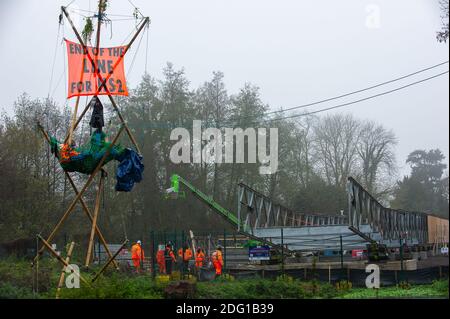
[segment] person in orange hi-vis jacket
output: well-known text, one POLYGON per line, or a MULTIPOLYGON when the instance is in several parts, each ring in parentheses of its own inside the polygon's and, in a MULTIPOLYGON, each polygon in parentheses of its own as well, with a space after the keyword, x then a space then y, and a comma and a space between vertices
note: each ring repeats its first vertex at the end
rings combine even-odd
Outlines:
POLYGON ((144 251, 142 248, 142 244, 140 240, 139 240, 132 246, 131 250, 132 260, 137 273, 139 273, 144 259, 144 251))
POLYGON ((197 269, 203 267, 205 259, 205 255, 202 249, 200 248, 198 248, 196 253, 195 264, 195 265, 197 269))
POLYGON ((222 248, 219 246, 216 250, 212 255, 212 261, 216 272, 216 276, 220 276, 222 273, 222 268, 224 264, 222 254, 222 248))
POLYGON ((181 270, 183 273, 183 274, 189 271, 189 260, 191 260, 193 256, 192 250, 191 250, 187 244, 185 244, 184 247, 180 248, 178 251, 178 256, 180 257, 181 263, 181 270))
POLYGON ((164 249, 159 249, 157 253, 156 258, 159 269, 160 274, 166 274, 165 262, 164 253, 164 249))
POLYGON ((176 263, 176 258, 173 252, 171 244, 167 244, 164 252, 165 266, 166 273, 167 275, 171 275, 172 273, 172 265, 175 261, 176 263))

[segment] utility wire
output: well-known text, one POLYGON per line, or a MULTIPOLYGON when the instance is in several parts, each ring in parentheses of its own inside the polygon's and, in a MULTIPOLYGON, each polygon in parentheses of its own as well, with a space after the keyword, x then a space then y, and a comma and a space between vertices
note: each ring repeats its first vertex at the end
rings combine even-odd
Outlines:
POLYGON ((267 120, 262 120, 262 122, 270 122, 293 118, 310 115, 320 113, 326 111, 343 107, 351 105, 375 98, 395 92, 427 81, 444 75, 449 73, 448 69, 447 71, 434 75, 421 80, 416 81, 400 87, 390 90, 377 94, 364 98, 349 102, 322 109, 310 112, 300 114, 296 114, 289 116, 267 120))
MULTIPOLYGON (((308 107, 338 99, 356 94, 376 88, 382 86, 395 82, 399 81, 412 76, 419 74, 449 63, 448 59, 447 61, 442 62, 429 67, 424 68, 414 72, 398 77, 391 80, 387 81, 371 86, 361 89, 332 97, 301 105, 280 110, 267 112, 263 114, 265 116, 277 113, 281 113, 289 111, 308 107)), ((244 117, 240 119, 246 119, 244 117)), ((246 117, 249 118, 251 117, 246 117)))

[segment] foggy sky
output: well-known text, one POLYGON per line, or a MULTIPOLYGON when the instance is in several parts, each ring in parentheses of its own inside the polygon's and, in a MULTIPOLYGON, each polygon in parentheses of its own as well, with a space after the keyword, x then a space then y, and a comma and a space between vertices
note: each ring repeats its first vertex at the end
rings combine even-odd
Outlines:
MULTIPOLYGON (((148 71, 153 77, 162 78, 162 69, 168 61, 173 62, 176 68, 184 67, 193 89, 212 77, 212 72, 218 70, 224 72, 228 93, 236 93, 247 81, 260 87, 262 100, 274 109, 292 107, 367 87, 448 60, 450 46, 436 42, 435 33, 441 28, 440 11, 436 0, 389 0, 381 1, 347 0, 307 1, 291 0, 133 0, 134 5, 151 18, 149 34, 148 71), (370 28, 365 24, 372 4, 379 8, 379 28, 370 28)), ((48 94, 61 5, 67 5, 70 1, 44 0, 0 0, 0 61, 1 65, 0 88, 0 109, 12 115, 12 104, 23 91, 34 97, 45 98, 48 94)), ((400 176, 409 172, 404 162, 408 154, 415 149, 439 148, 444 152, 448 165, 449 147, 449 79, 448 75, 375 99, 330 112, 353 113, 357 118, 373 120, 394 131, 399 141, 396 149, 400 176)), ((102 46, 121 44, 124 39, 133 29, 134 21, 113 21, 111 41, 111 26, 103 29, 102 46)), ((64 70, 64 47, 59 40, 51 92, 55 90, 53 97, 61 104, 65 103, 65 79, 56 85, 64 70)), ((309 108, 310 111, 365 97, 447 70, 448 64, 439 69, 384 87, 340 100, 309 108)), ((146 39, 144 37, 128 80, 131 88, 136 85, 144 72, 146 39)), ((108 13, 131 15, 134 9, 127 0, 112 0, 108 13)), ((96 0, 76 0, 71 7, 94 10, 96 0)), ((137 42, 125 59, 126 73, 136 50, 137 42)), ((67 22, 62 30, 69 40, 76 40, 67 22)), ((82 22, 78 15, 73 15, 75 21, 82 22)), ((72 98, 68 105, 75 104, 72 98)))

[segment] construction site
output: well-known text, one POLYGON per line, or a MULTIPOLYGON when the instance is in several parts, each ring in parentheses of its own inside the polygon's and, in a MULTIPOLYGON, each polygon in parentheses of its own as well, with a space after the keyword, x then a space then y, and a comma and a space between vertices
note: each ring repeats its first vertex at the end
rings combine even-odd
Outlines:
MULTIPOLYGON (((1 190, 28 193, 41 204, 32 207, 44 213, 32 221, 9 222, 6 211, 20 211, 6 202, 0 226, 5 238, 15 238, 0 244, 0 279, 13 284, 0 286, 0 292, 7 298, 23 292, 14 285, 13 264, 18 268, 30 282, 22 285, 33 292, 24 295, 30 298, 163 298, 171 299, 206 298, 340 298, 353 289, 370 289, 391 291, 448 284, 449 268, 448 176, 445 163, 440 166, 441 174, 423 179, 441 182, 447 193, 439 197, 439 204, 425 210, 403 209, 401 186, 410 180, 396 181, 381 191, 369 177, 377 176, 379 167, 366 169, 374 163, 390 163, 391 150, 385 151, 386 159, 364 159, 361 138, 355 142, 355 156, 366 160, 352 168, 354 160, 347 161, 349 168, 331 183, 328 152, 332 147, 324 148, 324 164, 314 171, 310 162, 319 161, 322 144, 318 142, 316 157, 301 157, 308 144, 299 146, 301 156, 294 157, 292 167, 311 165, 306 168, 307 182, 291 172, 271 172, 273 159, 263 161, 258 144, 258 155, 261 165, 252 162, 251 137, 242 135, 242 162, 238 144, 233 158, 233 145, 230 159, 238 162, 227 172, 215 147, 212 155, 203 133, 189 145, 181 140, 174 146, 160 140, 169 138, 166 130, 182 126, 181 133, 170 133, 170 142, 188 132, 185 122, 190 121, 197 104, 210 96, 201 89, 172 98, 177 90, 168 90, 174 85, 187 86, 170 64, 165 70, 169 85, 159 89, 157 80, 149 80, 147 70, 149 46, 151 19, 130 1, 132 15, 110 11, 111 1, 98 0, 87 10, 69 5, 60 7, 58 19, 57 52, 62 47, 64 64, 60 82, 67 80, 64 105, 69 108, 67 121, 56 124, 45 112, 32 118, 34 125, 28 138, 45 160, 29 162, 49 163, 39 168, 50 181, 44 194, 4 185, 1 190), (135 88, 128 87, 124 62, 132 47, 137 48, 129 69, 133 68, 142 41, 146 41, 145 60, 136 68, 145 69, 143 82, 135 88), (112 31, 119 21, 129 21, 131 32, 123 41, 115 39, 112 31), (240 284, 244 285, 241 292, 232 288, 222 295, 213 289, 219 285, 240 284), (263 295, 251 295, 265 285, 282 285, 263 295), (178 102, 195 94, 200 96, 185 102, 185 111, 179 112, 178 102), (120 46, 105 47, 106 31, 111 35, 108 41, 123 42, 120 46), (145 92, 159 91, 158 99, 148 98, 145 92), (184 150, 189 152, 188 160, 180 159, 184 150), (309 185, 323 187, 324 191, 314 191, 309 185), (378 276, 373 282, 367 280, 369 275, 378 276)), ((218 117, 222 109, 216 105, 204 114, 216 114, 209 121, 214 142, 222 138, 220 124, 226 133, 229 127, 239 143, 236 126, 218 117)), ((229 100, 237 106, 230 111, 230 118, 250 129, 253 122, 244 122, 249 93, 240 105, 239 94, 229 100)), ((424 72, 448 65, 447 61, 372 87, 384 85, 424 72)), ((294 130, 295 121, 277 126, 281 135, 294 130)), ((306 136, 307 127, 302 126, 293 140, 294 144, 306 136)), ((280 152, 281 161, 289 157, 291 144, 280 152)), ((438 162, 417 160, 411 175, 422 165, 438 162)), ((8 138, 6 120, 0 127, 1 137, 8 138)), ((446 72, 408 84, 405 88, 448 73, 446 72)), ((448 286, 446 291, 425 296, 448 298, 448 286)), ((319 139, 321 126, 316 124, 317 132, 311 143, 319 139)), ((270 156, 273 151, 272 128, 270 128, 270 156)), ((220 146, 220 155, 229 148, 226 142, 220 146)), ((273 113, 261 106, 264 118, 273 113)), ((369 146, 384 144, 375 137, 369 146)), ((202 89, 221 87, 214 82, 202 89)), ((417 152, 408 157, 407 163, 412 163, 417 152)), ((302 105, 310 106, 340 97, 302 105)), ((260 144, 261 133, 258 128, 256 135, 260 144)), ((366 131, 362 130, 354 135, 363 136, 366 131)), ((195 134, 195 117, 191 128, 195 134)), ((390 166, 384 176, 390 177, 390 166)), ((53 69, 50 84, 52 91, 53 69)))

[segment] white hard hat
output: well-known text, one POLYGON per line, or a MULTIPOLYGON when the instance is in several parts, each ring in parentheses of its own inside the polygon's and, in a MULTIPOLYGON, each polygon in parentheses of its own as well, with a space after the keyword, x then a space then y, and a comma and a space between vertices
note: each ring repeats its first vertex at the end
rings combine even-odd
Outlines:
POLYGON ((141 244, 141 241, 139 240, 136 242, 139 244, 141 244))

